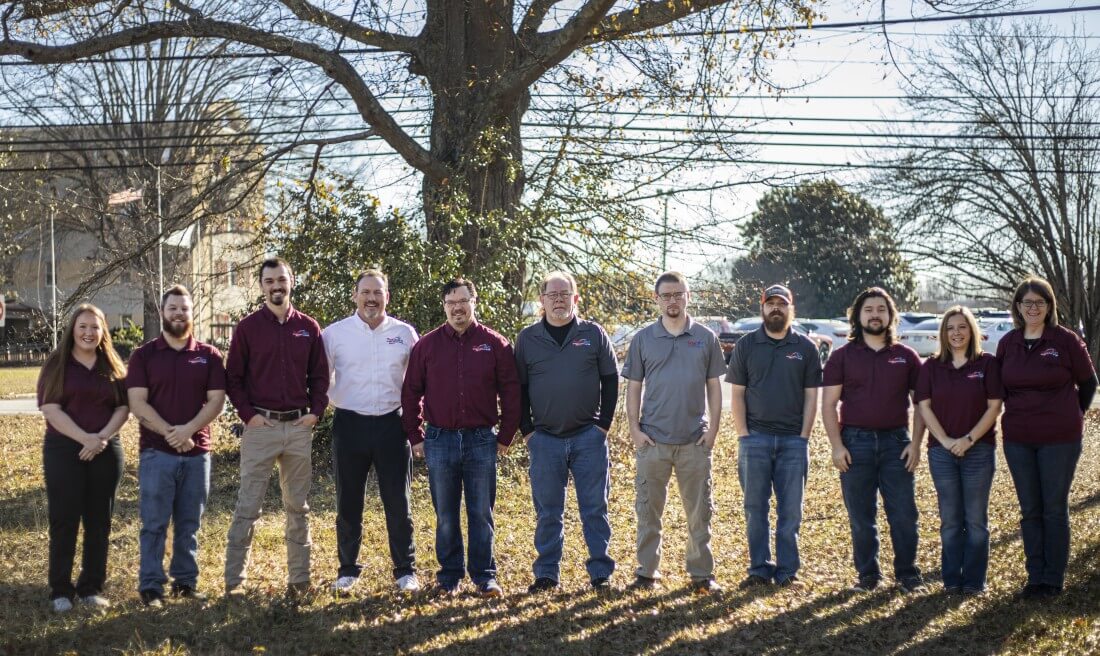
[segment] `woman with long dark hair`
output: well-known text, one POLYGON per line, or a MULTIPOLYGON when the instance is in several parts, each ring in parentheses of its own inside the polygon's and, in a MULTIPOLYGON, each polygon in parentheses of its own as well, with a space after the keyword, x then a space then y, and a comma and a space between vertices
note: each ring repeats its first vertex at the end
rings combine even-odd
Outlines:
POLYGON ((90 304, 83 304, 76 308, 57 348, 49 357, 41 370, 37 386, 38 405, 47 423, 43 449, 43 462, 48 503, 49 531, 49 579, 51 606, 56 613, 72 610, 74 597, 95 608, 104 608, 110 605, 102 593, 105 582, 111 520, 116 491, 123 471, 123 452, 117 433, 128 417, 124 385, 125 367, 112 345, 105 317, 100 309, 90 304), (84 531, 81 572, 75 586, 71 583, 78 531, 82 524, 84 531))
POLYGON ((1005 412, 1001 423, 1004 436, 1004 455, 1015 486, 1021 510, 1021 529, 1026 560, 1027 584, 1018 595, 1024 598, 1056 596, 1062 592, 1070 548, 1068 497, 1077 462, 1082 450, 1083 417, 1090 404, 1097 385, 1096 373, 1085 345, 1077 334, 1058 325, 1056 300, 1052 286, 1045 280, 1033 277, 1022 281, 1014 295, 1011 312, 1016 328, 1002 337, 997 350, 1005 392, 1005 412))
POLYGON ((988 504, 995 468, 995 424, 1002 405, 1003 392, 997 359, 981 349, 981 335, 975 318, 969 309, 955 305, 944 314, 939 329, 939 352, 922 364, 916 391, 918 408, 929 430, 928 457, 929 467, 937 494, 941 526, 941 569, 944 588, 946 593, 979 594, 985 590, 989 556, 988 504))

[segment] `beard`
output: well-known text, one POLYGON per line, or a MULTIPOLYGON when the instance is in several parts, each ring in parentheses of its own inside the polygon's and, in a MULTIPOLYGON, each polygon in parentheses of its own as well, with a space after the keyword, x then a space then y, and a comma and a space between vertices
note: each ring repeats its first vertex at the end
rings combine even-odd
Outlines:
POLYGON ((193 321, 184 321, 182 325, 178 325, 176 322, 162 317, 162 327, 165 332, 176 338, 183 338, 188 336, 191 334, 193 327, 193 321))
POLYGON ((862 329, 864 333, 875 336, 879 336, 884 334, 888 331, 888 326, 884 323, 880 323, 877 327, 868 325, 863 325, 862 329))
POLYGON ((766 329, 771 332, 776 333, 785 331, 789 326, 788 316, 781 314, 773 314, 764 318, 766 329))
POLYGON ((285 291, 281 290, 275 290, 268 294, 267 299, 272 304, 277 306, 281 306, 285 301, 287 295, 285 291))

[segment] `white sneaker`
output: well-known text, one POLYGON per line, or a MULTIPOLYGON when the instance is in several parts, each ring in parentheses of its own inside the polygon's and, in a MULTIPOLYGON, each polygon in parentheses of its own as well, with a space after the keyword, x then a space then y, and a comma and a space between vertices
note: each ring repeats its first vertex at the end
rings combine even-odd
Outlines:
POLYGON ((358 577, 346 576, 342 576, 335 581, 332 587, 335 592, 343 594, 348 594, 358 581, 358 577))
POLYGON ((53 612, 58 613, 65 613, 70 611, 74 608, 71 600, 65 597, 59 597, 51 600, 51 607, 53 612))
POLYGON ((400 577, 396 582, 396 586, 399 591, 409 593, 419 591, 421 586, 416 574, 411 574, 400 577))
POLYGON ((99 610, 104 610, 110 607, 111 605, 110 601, 101 595, 94 594, 81 597, 79 598, 81 603, 99 610))

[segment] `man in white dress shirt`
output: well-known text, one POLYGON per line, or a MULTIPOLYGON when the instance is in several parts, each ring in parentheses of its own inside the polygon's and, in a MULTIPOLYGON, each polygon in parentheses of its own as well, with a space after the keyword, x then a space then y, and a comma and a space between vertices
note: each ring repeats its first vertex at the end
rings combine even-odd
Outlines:
POLYGON ((363 567, 357 561, 361 545, 365 486, 370 467, 375 467, 380 495, 384 510, 394 577, 398 589, 405 592, 417 591, 420 586, 415 570, 415 553, 411 507, 411 448, 402 428, 400 394, 410 350, 419 338, 413 327, 388 315, 385 310, 389 301, 388 279, 382 271, 370 268, 359 275, 354 292, 356 313, 325 328, 322 334, 332 378, 328 396, 335 408, 332 430, 332 453, 336 484, 337 514, 336 526, 339 568, 334 588, 339 593, 349 593, 358 580, 363 567))

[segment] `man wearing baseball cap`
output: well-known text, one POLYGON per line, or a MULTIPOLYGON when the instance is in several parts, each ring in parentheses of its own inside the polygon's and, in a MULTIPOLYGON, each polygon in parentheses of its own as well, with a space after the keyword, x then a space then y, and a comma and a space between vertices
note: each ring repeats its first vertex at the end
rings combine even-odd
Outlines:
POLYGON ((738 457, 739 480, 743 493, 750 561, 743 587, 766 586, 774 582, 784 586, 801 586, 796 574, 800 567, 798 539, 803 507, 803 495, 808 469, 808 439, 816 416, 818 393, 822 378, 822 367, 816 347, 808 338, 790 329, 794 314, 793 294, 786 286, 775 284, 766 288, 761 297, 762 324, 759 329, 742 337, 731 354, 726 381, 732 384, 731 409, 734 426, 739 436, 738 457), (776 497, 777 522, 774 561, 770 549, 769 505, 773 489, 776 497))

